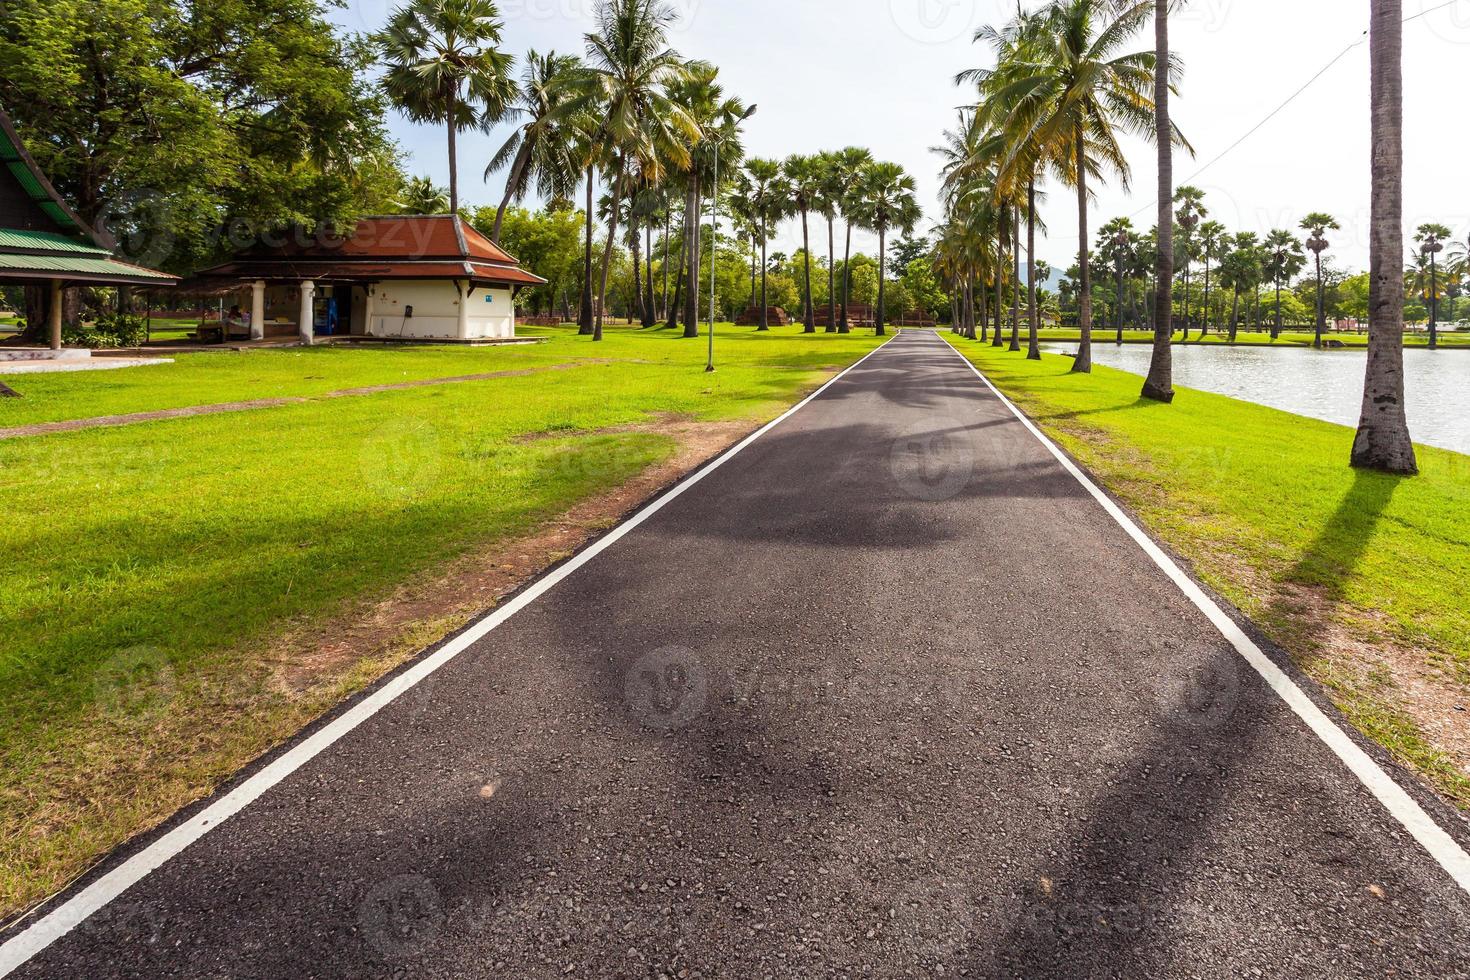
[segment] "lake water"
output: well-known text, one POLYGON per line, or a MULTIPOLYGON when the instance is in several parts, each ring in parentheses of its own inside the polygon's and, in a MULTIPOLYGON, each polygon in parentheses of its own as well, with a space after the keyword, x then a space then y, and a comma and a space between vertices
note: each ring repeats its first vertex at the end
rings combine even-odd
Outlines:
MULTIPOLYGON (((1366 355, 1360 351, 1234 347, 1222 346, 1175 346, 1173 350, 1174 378, 1176 385, 1214 392, 1306 416, 1355 427, 1359 419, 1366 355)), ((1470 351, 1409 349, 1405 351, 1406 399, 1411 434, 1416 442, 1470 454, 1470 351)), ((1151 355, 1150 346, 1094 342, 1094 362, 1146 376, 1151 355)), ((1048 345, 1053 352, 1075 351, 1075 345, 1048 345)))

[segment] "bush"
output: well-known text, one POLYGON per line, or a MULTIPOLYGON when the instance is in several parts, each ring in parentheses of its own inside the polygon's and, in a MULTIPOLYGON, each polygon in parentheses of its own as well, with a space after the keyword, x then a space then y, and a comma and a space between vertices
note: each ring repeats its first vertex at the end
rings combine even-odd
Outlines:
POLYGON ((134 315, 107 313, 101 316, 92 324, 64 327, 62 340, 64 345, 79 346, 93 349, 137 346, 144 342, 146 331, 143 318, 134 315))

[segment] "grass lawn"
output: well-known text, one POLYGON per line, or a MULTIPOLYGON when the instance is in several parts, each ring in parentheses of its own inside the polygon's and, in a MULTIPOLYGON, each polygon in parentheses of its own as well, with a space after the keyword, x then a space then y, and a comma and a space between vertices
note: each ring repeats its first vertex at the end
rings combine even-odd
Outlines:
POLYGON ((1470 773, 1464 740, 1470 702, 1470 582, 1464 557, 1470 553, 1470 456, 1419 446, 1420 476, 1408 479, 1355 471, 1348 467, 1352 430, 1214 394, 1180 388, 1172 407, 1140 400, 1138 376, 1095 365, 1092 375, 1071 375, 1071 359, 1047 354, 1039 362, 941 333, 1051 435, 1131 507, 1153 532, 1193 563, 1200 577, 1244 611, 1326 687, 1353 723, 1425 776, 1463 808, 1470 809, 1470 773))
MULTIPOLYGON (((1311 347, 1316 336, 1310 329, 1288 328, 1274 341, 1267 332, 1240 331, 1237 335, 1237 343, 1243 345, 1289 347, 1311 347)), ((1046 328, 1039 331, 1039 336, 1043 341, 1058 342, 1076 342, 1080 335, 1076 328, 1046 328)), ((1228 336, 1213 329, 1201 341, 1199 329, 1191 330, 1189 341, 1184 342, 1176 335, 1175 344, 1228 344, 1228 336)), ((1441 332, 1439 336, 1440 347, 1470 349, 1470 332, 1441 332)), ((1327 339, 1337 341, 1347 347, 1367 347, 1367 334, 1328 332, 1327 339)), ((1152 331, 1124 329, 1124 340, 1128 343, 1153 343, 1152 331)), ((1409 347, 1425 347, 1428 343, 1427 334, 1411 333, 1405 336, 1405 345, 1409 347)), ((1116 335, 1114 328, 1094 327, 1094 339, 1098 341, 1111 341, 1116 335)), ((1021 339, 1024 346, 1025 340, 1025 328, 1023 323, 1021 339)), ((1003 335, 1009 339, 1009 322, 1003 335)))
MULTIPOLYGON (((317 673, 278 658, 282 635, 311 631, 467 556, 524 533, 670 457, 676 441, 656 422, 671 415, 702 420, 765 420, 878 343, 871 333, 801 335, 799 326, 762 333, 726 326, 717 339, 718 372, 704 373, 705 341, 617 327, 598 345, 563 328, 541 330, 548 342, 530 348, 331 348, 191 354, 149 369, 16 377, 24 397, 0 402, 0 426, 285 394, 310 395, 353 386, 541 367, 536 373, 253 410, 0 441, 0 570, 6 585, 0 605, 0 632, 8 639, 0 663, 0 918, 42 898, 125 838, 161 820, 396 661, 388 658, 317 673)), ((455 624, 429 621, 397 658, 455 624)))

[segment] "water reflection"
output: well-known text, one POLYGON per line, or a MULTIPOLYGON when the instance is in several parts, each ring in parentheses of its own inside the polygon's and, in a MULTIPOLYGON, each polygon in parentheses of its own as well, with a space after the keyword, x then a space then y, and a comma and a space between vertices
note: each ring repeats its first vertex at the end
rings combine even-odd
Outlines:
MULTIPOLYGON (((1355 427, 1359 416, 1365 361, 1362 351, 1319 351, 1308 348, 1277 348, 1210 346, 1175 346, 1174 351, 1174 378, 1177 385, 1219 393, 1298 414, 1355 427)), ((1407 408, 1414 441, 1470 454, 1470 351, 1409 349, 1405 351, 1407 408)), ((1101 342, 1094 345, 1095 362, 1143 376, 1147 372, 1151 350, 1147 345, 1117 345, 1101 342)), ((1052 352, 1075 351, 1075 345, 1049 345, 1052 352)))

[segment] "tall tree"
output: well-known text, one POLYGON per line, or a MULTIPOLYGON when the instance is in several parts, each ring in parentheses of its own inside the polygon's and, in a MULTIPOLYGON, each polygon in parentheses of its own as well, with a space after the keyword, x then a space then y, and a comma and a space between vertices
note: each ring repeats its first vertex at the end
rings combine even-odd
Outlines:
POLYGON ((1427 275, 1420 288, 1429 308, 1429 349, 1438 349, 1438 316, 1441 293, 1441 270, 1438 263, 1438 255, 1444 251, 1444 242, 1453 236, 1451 230, 1441 223, 1428 223, 1418 226, 1414 238, 1422 265, 1427 265, 1427 275))
MULTIPOLYGON (((1314 255, 1316 292, 1316 314, 1314 347, 1322 348, 1326 325, 1325 290, 1322 267, 1322 254, 1331 246, 1325 234, 1331 230, 1340 230, 1340 225, 1334 217, 1326 213, 1314 212, 1303 218, 1300 227, 1309 234, 1304 246, 1314 255)), ((1402 244, 1398 248, 1401 270, 1402 244)), ((1402 308, 1402 287, 1401 283, 1399 302, 1402 308)))
POLYGON ((886 260, 887 233, 896 227, 910 233, 921 215, 921 210, 917 202, 917 186, 915 180, 898 163, 874 163, 868 168, 858 190, 859 198, 858 213, 864 226, 877 232, 879 239, 878 298, 875 322, 877 336, 885 336, 886 260))
POLYGON ((434 184, 431 178, 425 176, 408 178, 398 199, 399 209, 402 213, 416 215, 436 215, 449 213, 449 197, 447 189, 434 184))
POLYGON ((811 281, 811 251, 809 229, 809 215, 820 200, 824 175, 822 165, 817 157, 798 155, 789 156, 783 164, 783 173, 793 195, 792 204, 801 217, 803 241, 803 315, 804 332, 809 333, 815 332, 815 325, 811 281))
POLYGON ((1267 255, 1267 272, 1275 286, 1275 312, 1271 333, 1272 340, 1278 339, 1283 327, 1281 296, 1282 288, 1305 267, 1305 259, 1300 240, 1291 232, 1284 229, 1275 229, 1267 237, 1264 244, 1267 255))
POLYGON ((850 333, 848 310, 851 292, 851 245, 855 211, 860 210, 862 203, 857 192, 867 168, 874 162, 870 150, 856 147, 848 147, 834 154, 832 164, 837 192, 836 199, 845 224, 846 238, 841 288, 841 304, 839 333, 850 333))
POLYGON ((510 168, 504 192, 489 238, 498 244, 506 210, 512 202, 521 202, 534 184, 539 196, 552 200, 569 198, 574 194, 580 171, 572 155, 574 132, 565 117, 573 77, 580 67, 580 60, 574 56, 549 53, 542 55, 530 50, 515 98, 507 110, 508 115, 523 119, 492 158, 485 170, 485 179, 506 166, 510 168))
POLYGON ((457 214, 459 207, 456 139, 459 131, 486 127, 502 119, 516 95, 512 56, 498 50, 503 25, 493 0, 414 0, 394 11, 384 29, 373 36, 385 66, 382 86, 392 103, 413 121, 445 125, 447 135, 450 211, 457 214))
POLYGON ((613 198, 596 295, 598 306, 593 338, 601 341, 608 278, 616 239, 619 204, 631 166, 653 179, 661 177, 666 166, 686 168, 690 158, 690 144, 700 139, 700 129, 687 112, 670 98, 666 87, 688 76, 687 65, 668 45, 668 31, 678 18, 674 8, 657 0, 601 0, 595 30, 586 35, 586 69, 578 74, 579 95, 570 102, 575 111, 587 112, 594 105, 603 113, 592 141, 604 146, 612 158, 612 171, 608 178, 613 198))
POLYGON ((1372 181, 1370 261, 1370 329, 1361 416, 1351 455, 1352 466, 1398 474, 1415 474, 1418 470, 1404 406, 1403 331, 1403 163, 1402 0, 1371 0, 1370 42, 1372 181))
POLYGON ((1157 153, 1157 224, 1158 234, 1155 262, 1154 336, 1150 365, 1140 394, 1143 398, 1168 404, 1173 401, 1172 369, 1174 249, 1173 236, 1172 205, 1174 198, 1173 141, 1165 136, 1174 130, 1170 112, 1171 76, 1176 64, 1170 44, 1169 26, 1170 0, 1154 0, 1155 54, 1153 87, 1154 137, 1157 153))
POLYGON ((839 330, 837 306, 835 247, 835 219, 838 209, 842 190, 837 157, 831 151, 824 151, 815 158, 818 175, 817 190, 812 206, 824 217, 827 226, 828 248, 827 286, 828 310, 825 332, 833 333, 839 330))
POLYGON ((768 277, 769 269, 767 246, 771 236, 771 226, 785 216, 789 193, 782 180, 781 165, 774 160, 755 158, 747 162, 748 191, 751 196, 750 212, 759 224, 759 236, 761 240, 760 291, 758 331, 769 331, 768 277))
POLYGON ((1177 225, 1175 259, 1177 264, 1183 265, 1184 295, 1183 326, 1183 340, 1187 341, 1192 323, 1191 316, 1191 270, 1198 251, 1196 236, 1201 220, 1209 213, 1204 203, 1204 192, 1196 187, 1186 185, 1178 188, 1175 194, 1175 202, 1178 206, 1175 216, 1177 225))
MULTIPOLYGON (((1126 130, 1147 139, 1155 136, 1154 96, 1149 90, 1154 80, 1155 50, 1126 51, 1126 47, 1141 28, 1154 8, 1150 3, 1126 3, 1119 7, 1111 0, 1057 0, 1046 12, 1046 28, 1037 32, 1038 41, 1018 47, 1017 62, 997 96, 1014 106, 1003 128, 1010 134, 1026 133, 1035 140, 1058 177, 1076 188, 1079 232, 1078 297, 1081 340, 1073 371, 1090 372, 1092 304, 1088 220, 1089 196, 1088 179, 1112 171, 1126 188, 1131 171, 1118 137, 1126 130)), ((1170 129, 1171 139, 1183 142, 1177 131, 1170 129)), ((1171 77, 1178 67, 1170 62, 1171 77)))
POLYGON ((1211 300, 1211 264, 1224 244, 1227 237, 1227 228, 1219 221, 1210 221, 1200 225, 1198 238, 1200 249, 1200 256, 1204 263, 1204 310, 1202 321, 1201 339, 1210 331, 1212 311, 1211 300))

